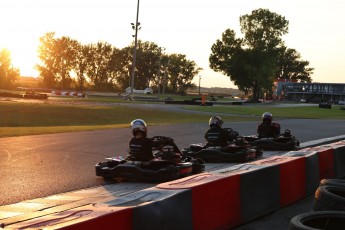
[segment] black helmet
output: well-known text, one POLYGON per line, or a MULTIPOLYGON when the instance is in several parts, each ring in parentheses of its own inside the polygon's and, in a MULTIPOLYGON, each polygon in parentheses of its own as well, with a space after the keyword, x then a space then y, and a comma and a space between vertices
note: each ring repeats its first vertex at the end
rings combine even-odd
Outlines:
POLYGON ((223 122, 221 118, 222 117, 216 116, 214 116, 210 118, 209 122, 209 126, 212 128, 218 127, 222 127, 223 122))
POLYGON ((138 132, 142 132, 144 135, 145 138, 147 135, 147 126, 144 120, 140 119, 136 119, 132 121, 130 125, 131 127, 132 133, 135 137, 136 136, 138 132))
POLYGON ((264 114, 263 112, 262 118, 264 122, 268 122, 271 123, 273 119, 273 115, 269 112, 265 112, 264 114))

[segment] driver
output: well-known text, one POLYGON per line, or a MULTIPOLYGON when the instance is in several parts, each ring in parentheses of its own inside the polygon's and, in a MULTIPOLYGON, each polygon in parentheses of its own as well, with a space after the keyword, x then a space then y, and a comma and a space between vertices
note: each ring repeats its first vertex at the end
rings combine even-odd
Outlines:
POLYGON ((147 126, 144 120, 140 119, 136 119, 132 121, 130 125, 133 136, 129 142, 129 157, 128 155, 129 160, 140 161, 149 161, 153 159, 152 147, 153 148, 154 147, 154 143, 151 138, 147 138, 147 126))
POLYGON ((209 127, 210 127, 206 132, 204 136, 207 142, 207 145, 216 146, 220 146, 225 147, 228 143, 229 142, 233 141, 234 138, 224 129, 222 127, 223 122, 220 116, 214 116, 209 119, 209 127))
POLYGON ((272 122, 273 118, 273 115, 269 112, 264 112, 262 116, 262 122, 258 124, 257 129, 257 133, 259 138, 266 137, 271 137, 275 138, 279 136, 280 134, 280 125, 277 123, 272 122))

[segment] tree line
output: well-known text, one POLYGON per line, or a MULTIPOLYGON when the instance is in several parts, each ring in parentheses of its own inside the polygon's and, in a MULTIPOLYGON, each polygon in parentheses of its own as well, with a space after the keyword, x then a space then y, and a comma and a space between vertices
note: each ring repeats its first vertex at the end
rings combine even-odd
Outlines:
MULTIPOLYGON (((242 37, 237 37, 235 31, 229 28, 224 31, 221 36, 211 47, 211 53, 209 57, 209 64, 210 68, 227 76, 241 90, 257 99, 265 93, 271 94, 274 81, 281 79, 289 81, 302 82, 312 82, 311 75, 314 69, 309 66, 309 62, 301 59, 301 55, 297 50, 287 47, 282 38, 288 31, 289 22, 284 17, 266 9, 257 9, 248 14, 240 16, 240 24, 242 37)), ((89 89, 104 91, 122 91, 130 86, 132 70, 134 43, 122 49, 117 48, 106 42, 100 42, 88 44, 82 44, 76 40, 66 36, 56 38, 54 32, 48 32, 39 39, 40 43, 38 50, 39 63, 35 66, 46 87, 60 89, 76 89, 80 90, 89 89)), ((139 40, 137 44, 134 89, 143 89, 151 86, 155 92, 163 92, 180 93, 185 92, 189 87, 196 87, 192 80, 202 70, 194 61, 190 60, 183 54, 166 54, 163 48, 153 42, 146 42, 139 40)), ((0 54, 0 88, 10 84, 19 76, 19 70, 11 66, 7 50, 2 50, 0 54)))
MULTIPOLYGON (((74 39, 67 37, 55 38, 55 32, 49 32, 40 38, 40 45, 38 50, 40 62, 36 67, 40 74, 46 87, 58 88, 63 89, 76 88, 81 91, 86 87, 101 91, 120 91, 130 86, 130 82, 132 71, 133 53, 134 45, 119 49, 106 42, 99 42, 95 44, 88 44, 84 45, 74 39)), ((151 87, 158 91, 163 89, 167 92, 183 92, 190 87, 195 86, 192 82, 194 76, 201 70, 194 61, 188 60, 184 54, 167 54, 163 52, 164 49, 152 42, 144 42, 139 40, 137 44, 134 89, 143 89, 151 87)))

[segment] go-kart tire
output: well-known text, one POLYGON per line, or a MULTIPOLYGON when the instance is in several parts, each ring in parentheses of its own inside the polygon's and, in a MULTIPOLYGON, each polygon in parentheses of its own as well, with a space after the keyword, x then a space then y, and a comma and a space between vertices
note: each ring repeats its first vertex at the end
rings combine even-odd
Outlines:
POLYGON ((316 211, 345 211, 345 187, 330 186, 326 185, 325 186, 321 186, 316 190, 315 195, 313 206, 313 210, 316 211))
POLYGON ((290 220, 289 229, 290 230, 318 230, 322 229, 333 230, 344 229, 345 223, 345 213, 340 211, 321 211, 319 212, 311 212, 300 214, 296 216, 295 216, 290 220))
POLYGON ((196 158, 197 159, 192 159, 191 161, 193 164, 193 172, 191 173, 195 174, 200 173, 205 171, 205 163, 202 159, 196 158))
POLYGON ((342 187, 345 188, 345 180, 343 179, 322 179, 320 182, 319 186, 323 186, 327 185, 332 186, 342 187))
POLYGON ((175 165, 169 165, 163 168, 165 169, 165 170, 161 172, 161 174, 159 178, 158 177, 157 182, 163 182, 170 181, 174 180, 179 179, 179 175, 175 165))

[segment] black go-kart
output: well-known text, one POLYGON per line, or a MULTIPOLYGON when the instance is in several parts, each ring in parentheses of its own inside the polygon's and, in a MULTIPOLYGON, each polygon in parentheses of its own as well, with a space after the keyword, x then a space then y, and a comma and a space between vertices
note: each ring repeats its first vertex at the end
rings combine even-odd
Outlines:
POLYGON ((291 131, 290 129, 286 129, 284 133, 279 135, 278 137, 269 137, 253 135, 249 136, 243 136, 244 140, 248 142, 252 145, 255 146, 260 147, 265 150, 294 150, 298 148, 300 144, 299 140, 293 135, 292 136, 291 131))
POLYGON ((192 144, 188 147, 183 149, 182 152, 184 156, 200 158, 206 162, 213 163, 240 163, 247 162, 253 160, 262 156, 263 152, 261 148, 254 146, 252 146, 247 142, 240 136, 237 136, 234 141, 230 143, 225 147, 207 144, 203 145, 204 144, 192 144))
POLYGON ((204 172, 205 168, 205 162, 201 159, 190 157, 183 157, 180 150, 177 147, 172 138, 161 136, 155 136, 151 138, 155 142, 154 157, 152 160, 146 162, 138 161, 132 156, 128 155, 126 159, 120 157, 106 158, 105 161, 100 162, 95 165, 96 175, 104 178, 105 179, 114 179, 118 181, 128 180, 133 181, 160 182, 170 181, 194 174, 204 172))

